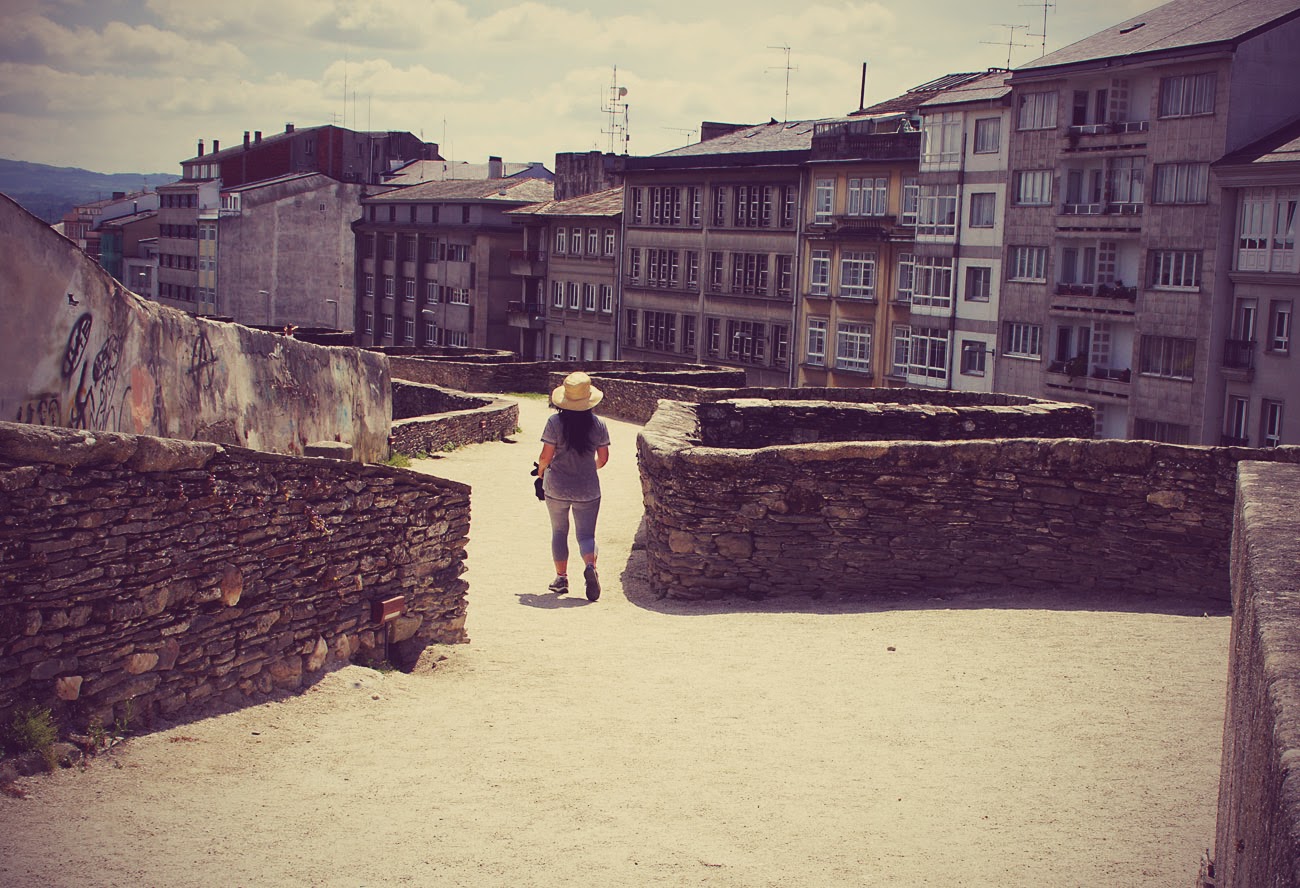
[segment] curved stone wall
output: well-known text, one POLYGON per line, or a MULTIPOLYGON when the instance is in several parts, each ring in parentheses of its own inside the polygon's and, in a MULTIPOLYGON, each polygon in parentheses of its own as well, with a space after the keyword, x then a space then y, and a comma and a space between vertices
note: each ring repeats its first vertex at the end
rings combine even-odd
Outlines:
MULTIPOLYGON (((1222 600, 1228 595, 1228 553, 1237 462, 1243 458, 1300 463, 1300 447, 1265 450, 1179 446, 1140 441, 1028 438, 985 440, 804 443, 744 448, 707 446, 700 405, 665 401, 637 440, 646 509, 646 545, 651 583, 661 595, 674 598, 798 596, 903 596, 961 592, 1056 589, 1081 596, 1112 593, 1222 600)), ((1042 405, 1044 420, 1055 412, 1042 405)))
POLYGON ((434 386, 395 380, 393 384, 394 413, 395 419, 392 429, 392 450, 408 455, 431 454, 471 444, 502 440, 518 429, 518 405, 511 401, 470 395, 434 386))

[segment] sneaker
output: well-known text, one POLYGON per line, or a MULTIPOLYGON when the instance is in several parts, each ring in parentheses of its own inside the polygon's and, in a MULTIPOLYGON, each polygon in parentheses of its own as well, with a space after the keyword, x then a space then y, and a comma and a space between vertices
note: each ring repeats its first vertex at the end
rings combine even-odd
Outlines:
POLYGON ((548 587, 549 590, 558 594, 565 594, 568 590, 568 581, 567 576, 560 575, 556 577, 548 587))
POLYGON ((600 595, 601 589, 596 570, 594 564, 588 564, 584 570, 585 590, 587 599, 593 602, 599 599, 600 595))

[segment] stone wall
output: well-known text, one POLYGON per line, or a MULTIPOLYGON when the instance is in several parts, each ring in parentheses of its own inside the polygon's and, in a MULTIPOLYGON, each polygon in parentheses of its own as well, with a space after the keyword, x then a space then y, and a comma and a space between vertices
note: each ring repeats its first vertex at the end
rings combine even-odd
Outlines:
POLYGON ((309 441, 336 441, 351 444, 356 460, 375 461, 386 458, 391 411, 389 370, 384 356, 351 348, 329 348, 233 324, 204 320, 145 300, 126 290, 74 244, 0 194, 0 240, 8 261, 0 263, 0 293, 4 294, 6 317, 0 328, 0 420, 81 429, 133 433, 236 445, 271 452, 301 455, 309 441))
POLYGON ((985 590, 1060 590, 1072 595, 1115 593, 1195 599, 1227 599, 1228 552, 1237 461, 1250 459, 1300 463, 1300 447, 1261 450, 1166 445, 1143 441, 1043 439, 815 443, 753 449, 703 447, 697 405, 665 401, 637 440, 646 509, 647 550, 651 584, 661 595, 677 598, 796 596, 907 596, 985 590))
POLYGON ((392 429, 392 450, 409 455, 430 454, 488 441, 499 441, 514 433, 518 426, 518 405, 510 401, 469 395, 434 386, 395 380, 393 384, 394 415, 401 418, 394 421, 392 429))
POLYGON ((331 665, 391 655, 398 664, 410 663, 429 642, 465 642, 466 586, 462 576, 469 525, 469 488, 457 483, 381 466, 270 454, 213 444, 0 423, 0 714, 32 701, 55 706, 64 725, 108 722, 131 700, 136 717, 175 713, 188 705, 217 700, 234 705, 300 686, 331 665), (401 616, 382 628, 371 616, 375 602, 400 598, 401 616))
POLYGON ((1300 467, 1243 462, 1239 471, 1232 555, 1232 634, 1215 855, 1216 874, 1220 888, 1253 888, 1257 886, 1300 887, 1300 775, 1295 765, 1300 752, 1300 592, 1300 467))

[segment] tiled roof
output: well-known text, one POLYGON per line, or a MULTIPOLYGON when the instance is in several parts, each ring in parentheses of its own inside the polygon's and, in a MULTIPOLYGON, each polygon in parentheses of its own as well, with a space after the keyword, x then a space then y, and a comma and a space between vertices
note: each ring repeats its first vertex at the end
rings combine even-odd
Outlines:
POLYGON ((996 101, 1010 94, 1010 87, 1007 82, 1011 75, 1009 71, 999 69, 988 72, 972 80, 966 81, 944 91, 938 95, 928 99, 922 103, 921 108, 967 103, 996 101))
POLYGON ((688 157, 727 154, 742 154, 766 152, 806 150, 810 148, 815 120, 780 122, 773 120, 768 123, 744 128, 712 139, 653 155, 657 158, 688 157))
POLYGON ((223 192, 249 192, 300 179, 308 178, 314 176, 324 176, 324 174, 314 170, 287 173, 277 176, 240 185, 223 188, 223 192))
POLYGON ((974 80, 985 76, 987 72, 970 72, 949 74, 912 88, 902 95, 875 104, 853 112, 850 116, 878 116, 894 113, 912 113, 927 101, 974 80))
POLYGON ((554 186, 550 182, 535 178, 511 179, 457 180, 429 182, 398 188, 366 198, 367 203, 386 202, 445 201, 497 201, 523 203, 536 203, 552 199, 554 195, 554 186))
POLYGON ((1215 166, 1221 166, 1251 164, 1300 163, 1300 118, 1296 118, 1268 135, 1228 155, 1216 162, 1215 166))
POLYGON ((552 216, 588 216, 613 217, 621 213, 623 204, 623 189, 619 187, 561 201, 551 200, 509 211, 511 215, 552 216))
POLYGON ((1218 43, 1234 43, 1300 14, 1300 0, 1173 0, 1162 5, 1017 68, 1017 72, 1037 73, 1040 69, 1113 58, 1189 49, 1218 43))
MULTIPOLYGON (((282 131, 266 135, 259 141, 250 141, 249 148, 258 148, 327 128, 327 124, 315 127, 297 128, 292 132, 282 131)), ((185 163, 200 162, 209 163, 215 160, 223 160, 245 152, 243 141, 239 141, 234 146, 192 157, 180 162, 185 163)))
POLYGON ((99 223, 98 228, 116 228, 126 224, 146 220, 158 215, 158 210, 146 210, 133 214, 115 218, 99 223))
MULTIPOLYGON (((444 160, 414 160, 391 173, 383 175, 385 184, 402 185, 411 185, 431 181, 440 181, 468 179, 484 180, 488 178, 489 163, 456 162, 444 160)), ((551 173, 541 164, 510 162, 502 162, 502 176, 509 179, 532 170, 536 167, 547 175, 551 173)))

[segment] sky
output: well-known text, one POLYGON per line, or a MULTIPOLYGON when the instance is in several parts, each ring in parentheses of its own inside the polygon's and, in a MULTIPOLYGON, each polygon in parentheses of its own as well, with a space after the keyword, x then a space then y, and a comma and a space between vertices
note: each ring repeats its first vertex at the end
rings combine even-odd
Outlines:
POLYGON ((279 132, 290 122, 299 128, 332 123, 360 129, 409 131, 439 145, 443 158, 482 164, 492 154, 514 162, 540 161, 553 170, 556 152, 599 150, 648 156, 698 141, 700 121, 751 123, 839 116, 859 107, 863 62, 867 63, 866 104, 884 100, 944 74, 1026 63, 1049 52, 1159 5, 1155 0, 1056 0, 1047 7, 1022 0, 882 0, 878 2, 743 0, 643 0, 634 4, 567 0, 228 0, 0 0, 0 157, 97 171, 179 174, 179 162, 197 154, 198 140, 233 148, 247 131, 279 132), (613 135, 624 117, 608 115, 616 85, 626 91, 626 142, 613 135))

